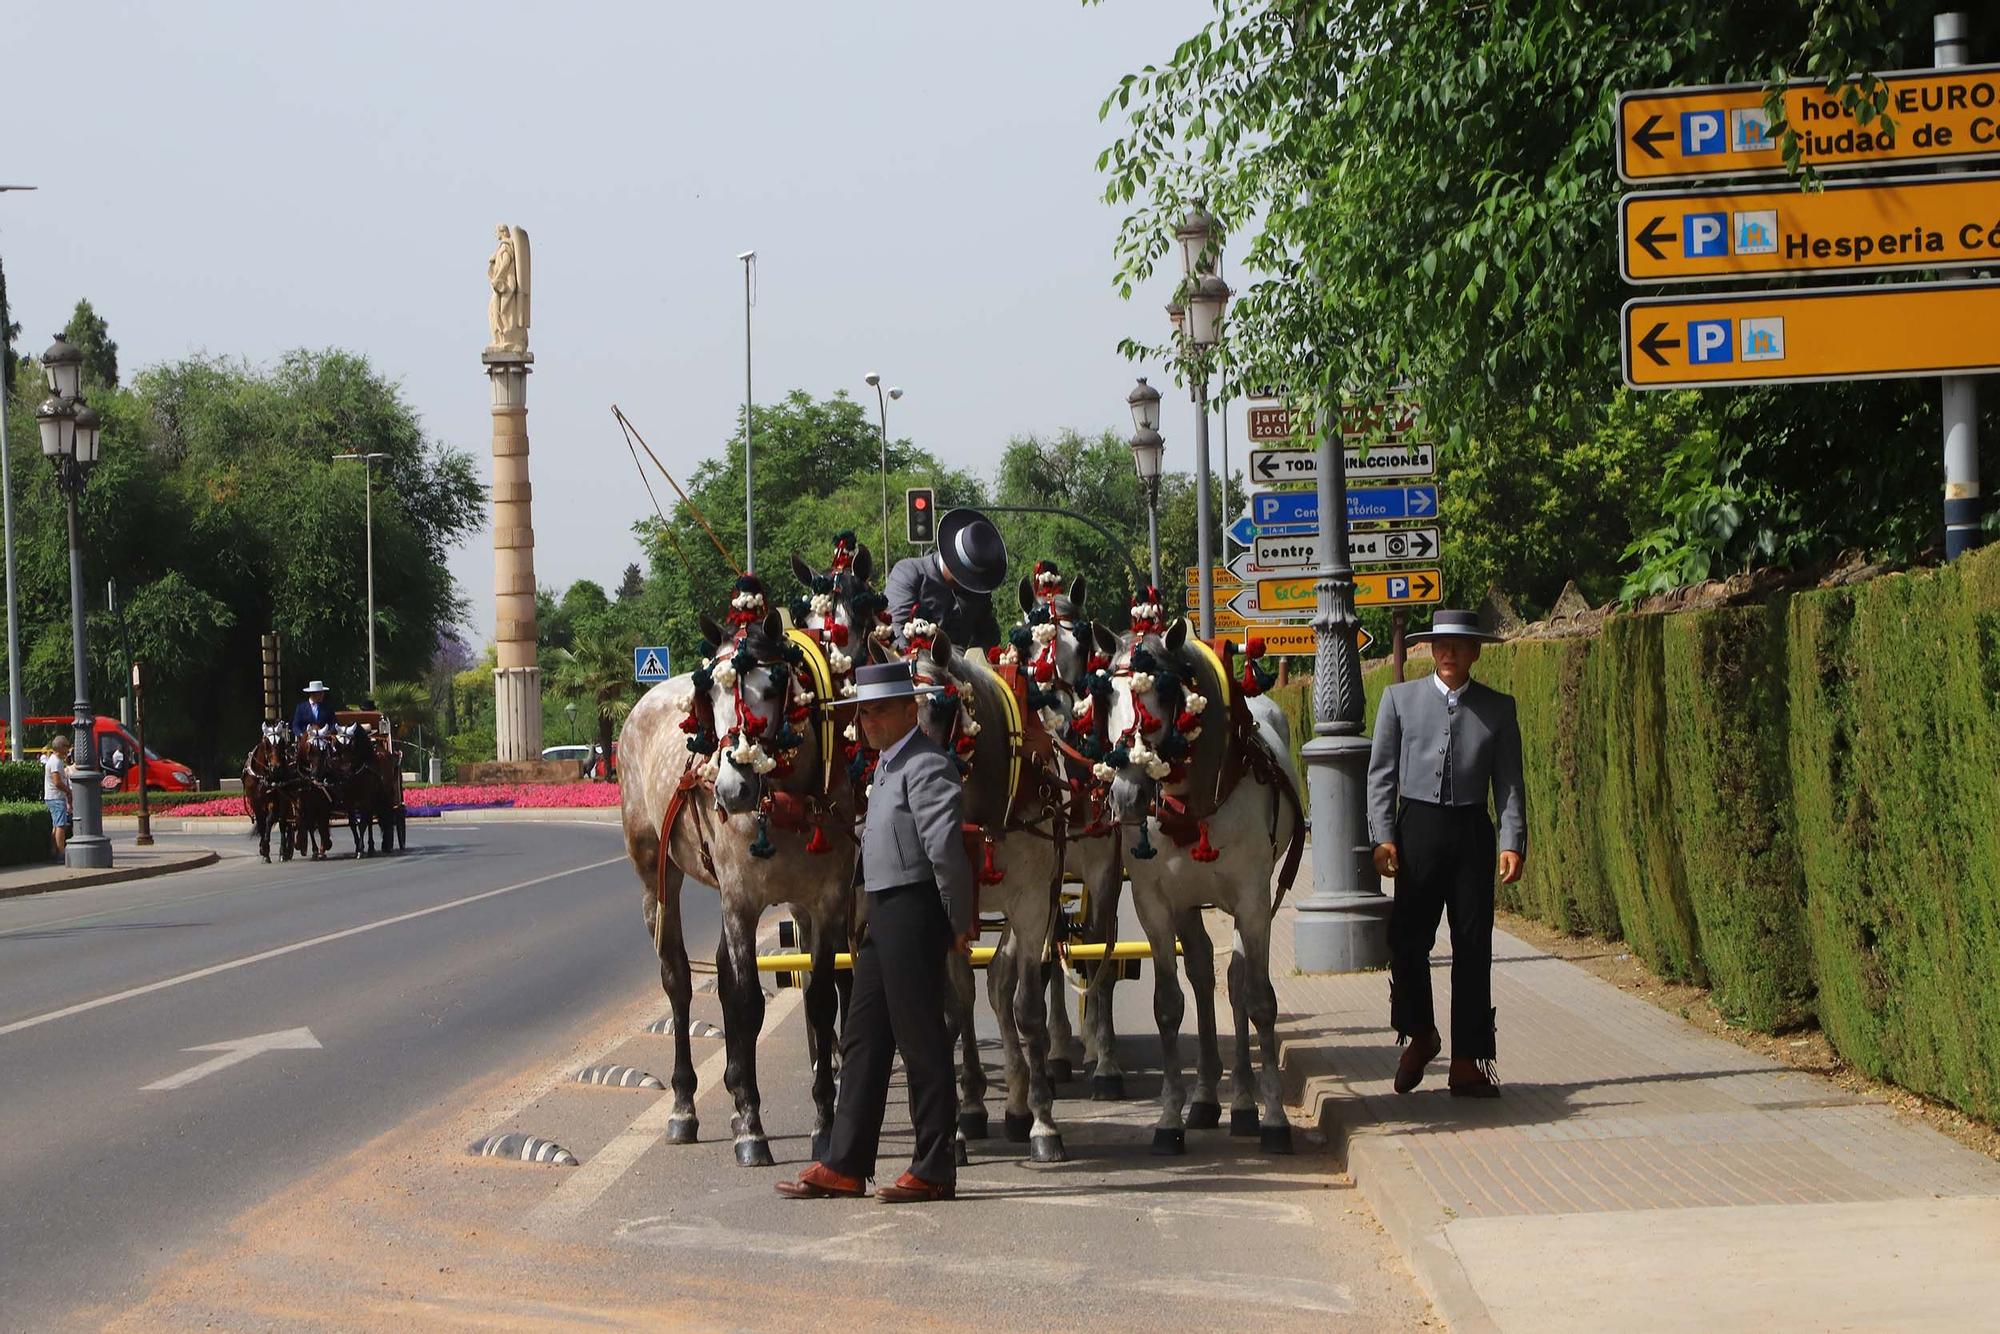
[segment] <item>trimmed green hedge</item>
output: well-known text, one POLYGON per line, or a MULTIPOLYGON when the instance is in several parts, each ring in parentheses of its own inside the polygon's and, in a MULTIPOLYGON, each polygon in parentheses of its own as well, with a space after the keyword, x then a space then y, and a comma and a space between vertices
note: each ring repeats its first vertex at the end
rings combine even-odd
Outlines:
POLYGON ((53 851, 51 818, 46 805, 39 800, 0 802, 0 865, 15 865, 50 860, 53 851))
POLYGON ((38 761, 24 760, 20 761, 0 761, 0 803, 41 801, 43 789, 43 769, 38 761))

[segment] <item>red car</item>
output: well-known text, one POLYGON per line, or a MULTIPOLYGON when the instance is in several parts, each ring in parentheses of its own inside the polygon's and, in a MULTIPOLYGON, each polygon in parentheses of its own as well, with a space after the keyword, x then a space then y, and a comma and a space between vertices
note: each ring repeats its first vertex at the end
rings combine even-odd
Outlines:
MULTIPOLYGON (((142 776, 150 791, 189 792, 199 790, 197 781, 189 766, 146 750, 143 757, 137 742, 114 716, 96 715, 93 727, 97 764, 103 773, 102 792, 135 791, 142 776)), ((39 716, 25 719, 25 727, 67 732, 73 725, 73 718, 65 716, 39 716)), ((0 719, 0 748, 7 744, 5 721, 0 719)), ((24 748, 39 752, 46 746, 24 748)))

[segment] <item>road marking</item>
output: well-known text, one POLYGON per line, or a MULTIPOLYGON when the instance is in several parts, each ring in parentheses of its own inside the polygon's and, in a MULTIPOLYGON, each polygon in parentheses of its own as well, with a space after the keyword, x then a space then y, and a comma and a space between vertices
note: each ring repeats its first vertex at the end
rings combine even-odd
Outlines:
MULTIPOLYGON (((592 1155, 547 1198, 528 1212, 525 1221, 530 1229, 541 1233, 577 1218, 617 1182, 649 1149, 662 1142, 675 1098, 670 1091, 657 1098, 601 1150, 592 1155)), ((758 1043, 781 1026, 802 1002, 803 990, 786 988, 768 1007, 758 1043)), ((719 1087, 727 1061, 727 1047, 712 1052, 696 1069, 698 1107, 703 1096, 719 1087)))
POLYGON ((20 1020, 0 1026, 0 1037, 72 1016, 290 954, 464 906, 628 860, 620 855, 326 934, 241 957, 20 1020))
POLYGON ((185 1048, 189 1052, 216 1051, 222 1054, 188 1068, 175 1075, 142 1086, 142 1091, 169 1091, 178 1089, 266 1052, 278 1050, 317 1050, 323 1046, 306 1026, 238 1039, 185 1048))

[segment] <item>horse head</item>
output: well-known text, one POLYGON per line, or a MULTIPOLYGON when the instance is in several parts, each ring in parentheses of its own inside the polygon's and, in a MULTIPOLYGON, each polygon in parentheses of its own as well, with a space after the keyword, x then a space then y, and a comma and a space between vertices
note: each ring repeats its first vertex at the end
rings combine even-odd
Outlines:
POLYGON ((826 654, 835 690, 841 696, 853 695, 853 671, 856 657, 864 655, 863 642, 886 637, 888 626, 887 600, 870 586, 874 558, 850 529, 835 535, 831 564, 825 572, 819 572, 794 553, 791 568, 805 590, 791 601, 792 626, 815 636, 826 654))
POLYGON ((1096 765, 1093 774, 1108 787, 1108 807, 1118 822, 1139 821, 1158 807, 1163 793, 1184 780, 1192 742, 1199 734, 1207 700, 1193 689, 1180 665, 1190 632, 1184 619, 1163 625, 1163 609, 1158 589, 1150 586, 1132 599, 1130 632, 1111 655, 1104 731, 1110 747, 1096 765))
POLYGON ((1040 561, 1030 576, 1023 577, 1017 590, 1024 621, 1010 632, 1009 645, 988 654, 997 663, 1019 663, 1027 680, 1027 702, 1051 736, 1076 738, 1094 731, 1093 674, 1109 666, 1109 655, 1098 650, 1096 627, 1082 616, 1088 585, 1081 575, 1070 581, 1065 591, 1060 571, 1053 561, 1040 561))
POLYGON ((771 779, 789 776, 799 750, 809 742, 811 729, 798 726, 809 718, 814 702, 809 683, 800 681, 804 653, 786 638, 781 616, 768 608, 763 584, 752 575, 739 578, 724 625, 705 615, 700 620, 708 656, 693 674, 695 701, 683 727, 690 733, 689 751, 708 757, 702 771, 712 787, 718 809, 728 816, 760 811, 771 779))

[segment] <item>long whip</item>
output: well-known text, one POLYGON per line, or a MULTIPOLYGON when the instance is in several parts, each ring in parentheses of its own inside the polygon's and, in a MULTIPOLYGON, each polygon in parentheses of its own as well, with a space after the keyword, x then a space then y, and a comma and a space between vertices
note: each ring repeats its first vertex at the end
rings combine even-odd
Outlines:
POLYGON ((703 513, 676 481, 644 439, 618 406, 614 403, 612 410, 619 421, 638 443, 682 501, 690 510, 712 542, 728 567, 740 577, 745 572, 735 562, 717 536, 703 513))
POLYGON ((654 508, 663 532, 692 581, 699 577, 673 531, 673 527, 666 517, 641 463, 634 445, 631 432, 621 415, 619 419, 628 451, 654 508))

